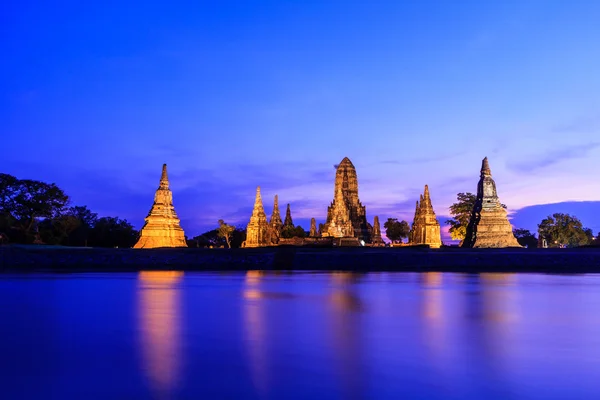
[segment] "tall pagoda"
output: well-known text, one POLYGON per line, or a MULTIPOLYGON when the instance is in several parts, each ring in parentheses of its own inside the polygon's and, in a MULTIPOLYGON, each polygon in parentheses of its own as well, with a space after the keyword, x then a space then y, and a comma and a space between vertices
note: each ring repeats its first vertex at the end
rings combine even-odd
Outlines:
POLYGON ((154 202, 147 216, 138 241, 133 248, 181 247, 187 247, 184 232, 180 225, 180 221, 174 209, 172 193, 169 187, 169 183, 167 171, 167 164, 163 164, 160 182, 154 198, 154 202))

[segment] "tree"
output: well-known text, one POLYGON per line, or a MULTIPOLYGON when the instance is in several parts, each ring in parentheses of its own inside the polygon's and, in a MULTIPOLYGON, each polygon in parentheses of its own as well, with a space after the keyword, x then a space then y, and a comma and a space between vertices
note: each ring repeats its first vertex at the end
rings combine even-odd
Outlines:
POLYGON ((67 244, 79 246, 87 246, 90 232, 95 225, 98 219, 97 213, 94 213, 85 206, 76 206, 68 209, 67 214, 70 215, 79 221, 79 226, 69 235, 67 244))
POLYGON ((284 226, 281 232, 281 238, 292 238, 296 237, 303 238, 307 236, 306 231, 302 227, 298 225, 299 226, 284 226))
POLYGON ((69 214, 65 214, 52 218, 45 219, 38 224, 38 231, 41 241, 46 244, 57 245, 70 245, 69 238, 72 234, 81 224, 77 218, 69 214))
POLYGON ((215 230, 208 231, 202 234, 191 239, 193 243, 192 247, 222 247, 226 245, 225 239, 219 235, 218 229, 213 229, 215 230))
POLYGON ((89 239, 89 245, 96 247, 119 247, 130 248, 138 241, 139 233, 127 220, 116 217, 102 217, 97 220, 90 232, 89 239))
POLYGON ((233 233, 234 232, 236 228, 234 226, 226 224, 221 218, 218 222, 219 223, 219 227, 217 230, 219 238, 220 237, 225 239, 228 248, 231 248, 231 244, 230 244, 233 233))
POLYGON ((243 245, 242 244, 246 239, 246 227, 237 226, 232 235, 231 243, 231 247, 234 248, 239 248, 243 245))
POLYGON ((465 240, 467 227, 471 217, 476 200, 476 195, 472 193, 457 193, 457 202, 450 206, 450 213, 454 218, 445 221, 446 224, 451 225, 449 231, 453 240, 465 240))
POLYGON ((31 242, 35 236, 33 232, 37 222, 41 219, 52 219, 60 216, 69 200, 68 196, 56 185, 34 180, 20 180, 8 174, 0 174, 0 213, 3 223, 7 221, 11 221, 11 229, 18 230, 22 241, 31 242))
POLYGON ((514 229, 513 232, 519 244, 528 248, 537 248, 538 239, 529 230, 525 229, 514 229))
POLYGON ((584 228, 580 220, 575 217, 568 214, 556 213, 541 221, 538 227, 539 236, 545 239, 549 247, 576 247, 590 244, 593 237, 593 233, 590 229, 584 228))
POLYGON ((384 225, 386 231, 386 235, 388 239, 394 242, 402 241, 403 238, 407 238, 410 231, 410 227, 407 221, 399 221, 395 218, 388 218, 384 225))

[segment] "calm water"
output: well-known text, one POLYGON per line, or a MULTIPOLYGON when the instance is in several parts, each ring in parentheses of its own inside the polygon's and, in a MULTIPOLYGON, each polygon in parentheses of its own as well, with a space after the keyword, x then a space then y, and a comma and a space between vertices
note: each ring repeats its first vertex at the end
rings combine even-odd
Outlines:
POLYGON ((519 398, 528 399, 600 399, 600 275, 564 276, 497 274, 352 274, 348 273, 267 275, 255 271, 245 274, 206 274, 162 272, 131 274, 48 275, 0 277, 0 399, 396 399, 400 398, 445 399, 519 398))

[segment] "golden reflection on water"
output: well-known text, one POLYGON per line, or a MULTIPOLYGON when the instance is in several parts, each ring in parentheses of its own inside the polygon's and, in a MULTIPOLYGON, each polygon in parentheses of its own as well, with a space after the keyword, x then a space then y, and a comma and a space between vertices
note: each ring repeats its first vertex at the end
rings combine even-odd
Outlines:
POLYGON ((339 373, 340 381, 344 398, 353 399, 363 398, 363 390, 362 381, 364 380, 363 363, 362 311, 364 306, 353 286, 360 278, 361 273, 345 272, 334 272, 330 274, 332 283, 332 291, 329 297, 332 307, 328 307, 332 316, 328 318, 331 323, 331 346, 334 351, 337 364, 336 369, 339 373))
POLYGON ((480 277, 484 287, 482 291, 483 299, 482 305, 484 312, 484 318, 499 323, 510 323, 518 321, 519 315, 516 299, 516 292, 511 288, 515 285, 517 278, 517 274, 513 273, 481 273, 480 277))
POLYGON ((268 334, 266 328, 266 313, 263 294, 258 287, 262 279, 265 275, 265 271, 247 271, 245 278, 245 287, 243 291, 244 302, 243 311, 246 347, 250 361, 250 369, 251 379, 255 388, 262 398, 266 396, 269 385, 268 360, 266 334, 268 334))
MULTIPOLYGON (((446 327, 447 318, 444 314, 443 283, 443 275, 439 272, 425 272, 421 274, 423 290, 421 291, 423 304, 422 302, 421 314, 423 322, 425 347, 429 350, 436 361, 434 365, 439 365, 449 350, 446 334, 447 325, 446 327)), ((444 374, 443 368, 439 371, 440 377, 444 374)))
POLYGON ((179 271, 141 271, 138 276, 138 291, 139 307, 138 311, 140 339, 142 352, 143 368, 146 372, 154 391, 158 394, 166 396, 176 388, 181 374, 182 356, 180 344, 181 339, 180 290, 178 285, 184 274, 179 271))
POLYGON ((426 319, 434 321, 439 324, 443 315, 442 304, 442 292, 440 288, 442 283, 442 273, 438 272, 425 272, 423 275, 423 285, 426 289, 424 292, 424 302, 423 315, 426 319))

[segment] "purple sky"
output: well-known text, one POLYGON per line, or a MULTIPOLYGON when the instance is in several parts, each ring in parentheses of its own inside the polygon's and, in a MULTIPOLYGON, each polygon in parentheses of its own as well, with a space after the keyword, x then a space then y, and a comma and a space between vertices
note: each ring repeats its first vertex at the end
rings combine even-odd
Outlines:
POLYGON ((249 219, 256 186, 261 185, 267 213, 271 212, 273 194, 279 194, 282 207, 291 202, 294 221, 307 226, 312 216, 322 223, 333 194, 334 166, 347 155, 357 168, 361 198, 369 217, 412 219, 416 199, 426 183, 430 186, 434 209, 443 222, 457 192, 475 191, 482 157, 488 156, 501 199, 514 216, 515 225, 534 230, 543 217, 555 211, 573 213, 597 233, 600 229, 600 186, 597 175, 600 146, 600 28, 600 2, 525 1, 484 2, 469 0, 456 3, 442 1, 398 2, 203 2, 162 6, 140 2, 104 2, 86 6, 78 2, 8 2, 0 13, 0 130, 2 150, 1 171, 21 177, 55 182, 68 192, 74 205, 84 204, 101 215, 123 216, 140 228, 151 205, 163 161, 168 164, 175 205, 187 235, 191 237, 215 227, 219 218, 243 226, 249 219))

